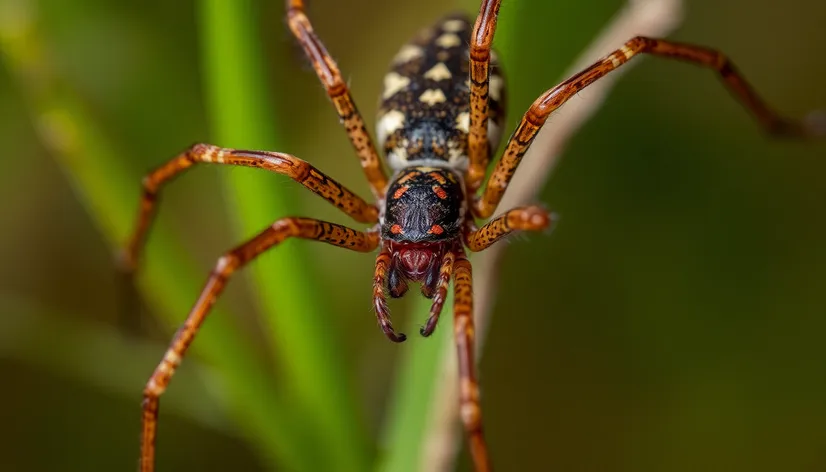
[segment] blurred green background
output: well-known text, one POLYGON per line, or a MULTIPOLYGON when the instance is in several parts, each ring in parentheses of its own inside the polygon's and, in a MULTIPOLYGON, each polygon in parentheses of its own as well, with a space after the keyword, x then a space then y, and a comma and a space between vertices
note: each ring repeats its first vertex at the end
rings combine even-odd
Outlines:
MULTIPOLYGON (((497 470, 632 471, 826 471, 826 232, 826 145, 767 140, 710 72, 668 61, 645 59, 624 76, 601 111, 574 139, 540 199, 563 217, 554 234, 515 238, 505 256, 494 320, 481 366, 486 430, 497 470)), ((2 419, 0 470, 53 471, 134 470, 137 461, 141 390, 217 255, 278 217, 296 213, 351 224, 333 208, 285 178, 247 169, 197 168, 167 189, 141 279, 143 305, 125 328, 111 253, 133 219, 141 175, 196 141, 235 147, 271 147, 303 157, 366 197, 370 194, 354 155, 313 72, 294 44, 283 19, 283 2, 0 0, 3 47, 0 65, 0 226, 0 364, 2 419), (243 116, 232 108, 258 96, 243 116)), ((377 330, 369 302, 373 257, 306 242, 290 242, 232 283, 161 404, 158 470, 357 470, 400 453, 411 430, 384 442, 405 354, 437 342, 416 337, 394 346, 377 330)), ((671 37, 722 48, 771 105, 794 117, 826 104, 826 3, 819 0, 700 0, 687 2, 685 24, 671 37)), ((561 73, 623 4, 620 0, 559 1, 509 0, 501 9, 502 58, 509 80, 510 128, 537 95, 561 79, 561 73)), ((309 12, 371 126, 383 74, 396 49, 419 29, 449 11, 478 9, 477 0, 420 1, 312 0, 309 12)), ((426 316, 411 297, 392 306, 397 320, 411 334, 426 316)), ((415 470, 412 463, 381 470, 415 470)), ((448 317, 438 333, 450 335, 448 317)), ((459 467, 470 470, 465 452, 459 467)))

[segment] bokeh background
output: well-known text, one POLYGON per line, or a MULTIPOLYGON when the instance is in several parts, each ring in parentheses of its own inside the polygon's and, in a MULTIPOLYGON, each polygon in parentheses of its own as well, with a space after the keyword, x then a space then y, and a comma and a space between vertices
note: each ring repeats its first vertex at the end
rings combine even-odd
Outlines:
MULTIPOLYGON (((487 435, 498 470, 633 471, 822 471, 826 469, 826 145, 768 140, 709 72, 669 61, 645 59, 623 77, 600 112, 574 139, 540 199, 563 217, 554 233, 514 239, 505 255, 494 319, 481 367, 487 435)), ((281 215, 236 211, 238 182, 250 182, 260 202, 282 201, 289 212, 347 223, 346 218, 287 179, 244 169, 199 168, 175 182, 166 194, 140 285, 142 303, 134 303, 118 281, 111 256, 136 207, 140 175, 198 140, 239 148, 272 145, 306 159, 365 196, 370 194, 348 143, 315 76, 290 39, 279 1, 237 2, 250 7, 253 29, 243 32, 229 27, 212 36, 204 1, 0 0, 4 38, 0 67, 0 383, 0 471, 134 471, 138 449, 141 388, 218 254, 281 215), (259 103, 274 125, 268 142, 243 139, 243 132, 262 124, 227 115, 241 133, 222 132, 221 98, 214 98, 216 62, 205 43, 227 46, 252 30, 258 68, 222 71, 242 84, 250 73, 265 87, 259 103), (37 68, 22 67, 41 50, 37 68)), ((160 470, 354 470, 400 452, 386 434, 406 352, 433 341, 414 336, 404 345, 391 345, 376 328, 369 302, 373 257, 310 243, 289 242, 279 251, 296 256, 279 267, 281 256, 266 256, 259 272, 235 280, 162 404, 158 460, 160 470), (279 317, 304 319, 303 307, 315 312, 308 337, 282 340, 261 306, 279 295, 295 303, 279 317), (308 283, 283 295, 296 264, 308 283), (240 353, 252 354, 257 367, 234 364, 240 353)), ((686 18, 673 38, 719 47, 728 53, 768 102, 793 117, 826 105, 826 4, 820 0, 699 0, 686 2, 686 18)), ((450 11, 478 9, 473 0, 312 0, 309 14, 340 66, 370 126, 382 76, 395 50, 422 26, 450 11)), ((535 96, 561 79, 562 72, 623 4, 620 0, 559 1, 508 0, 501 11, 506 48, 500 52, 509 81, 511 127, 535 96)), ((412 333, 425 317, 412 298, 392 304, 397 321, 412 333)), ((377 470, 414 470, 412 463, 377 470)), ((450 335, 449 316, 439 332, 450 335)), ((470 471, 465 453, 458 467, 470 471)))

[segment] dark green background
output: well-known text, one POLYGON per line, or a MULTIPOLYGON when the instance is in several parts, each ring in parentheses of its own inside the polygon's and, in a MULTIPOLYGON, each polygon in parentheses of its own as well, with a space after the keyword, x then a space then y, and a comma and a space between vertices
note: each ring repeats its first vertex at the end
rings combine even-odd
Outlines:
MULTIPOLYGON (((540 199, 563 217, 554 235, 514 238, 502 268, 501 294, 481 369, 488 437, 498 470, 621 471, 826 471, 826 193, 826 146, 767 140, 709 72, 667 61, 646 59, 623 78, 597 117, 576 137, 540 199)), ((94 322, 104 327, 116 325, 118 306, 110 251, 57 165, 37 138, 20 84, 6 62, 0 64, 0 332, 24 322, 42 322, 40 342, 21 345, 0 340, 1 470, 133 470, 137 458, 140 390, 155 362, 125 364, 119 375, 135 385, 132 397, 92 385, 51 359, 65 323, 94 322)), ((45 0, 39 2, 45 42, 61 75, 82 98, 129 168, 144 171, 194 142, 209 140, 203 100, 194 2, 128 2, 45 0)), ((820 0, 700 0, 687 2, 685 23, 672 37, 722 48, 769 102, 794 117, 826 104, 826 4, 820 0)), ((355 159, 319 84, 287 33, 280 1, 260 2, 261 40, 268 56, 273 98, 286 151, 305 158, 365 196, 370 195, 355 159)), ((455 8, 472 8, 474 1, 428 1, 313 0, 310 12, 370 125, 382 75, 395 50, 422 25, 455 8)), ((407 346, 391 346, 376 328, 369 304, 373 257, 313 245, 307 261, 317 275, 315 296, 331 299, 330 326, 339 333, 347 364, 374 433, 379 429, 396 353, 407 346)), ((515 33, 524 50, 500 51, 510 82, 510 126, 537 95, 560 79, 561 72, 622 4, 619 0, 511 0, 503 3, 501 16, 520 14, 525 23, 515 33)), ((167 194, 159 224, 187 237, 204 274, 220 252, 232 245, 216 174, 236 169, 203 169, 176 183, 167 194)), ((262 467, 245 442, 174 415, 161 415, 160 470, 257 470, 262 467)), ((335 210, 286 180, 264 176, 310 215, 345 222, 335 210)), ((240 281, 223 302, 238 312, 252 311, 240 281)), ((161 350, 171 332, 146 320, 144 329, 161 350)), ((80 357, 86 362, 115 362, 103 348, 80 357)), ((425 317, 394 304, 398 318, 425 317)))

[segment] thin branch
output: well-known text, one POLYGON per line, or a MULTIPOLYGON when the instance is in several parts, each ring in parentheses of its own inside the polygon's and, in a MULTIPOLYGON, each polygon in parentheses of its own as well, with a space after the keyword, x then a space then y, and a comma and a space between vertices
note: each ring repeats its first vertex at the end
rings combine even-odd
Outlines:
MULTIPOLYGON (((501 208, 509 208, 535 201, 538 193, 549 177, 570 139, 597 111, 626 67, 598 81, 579 97, 560 110, 552 124, 542 129, 523 161, 500 205, 501 208)), ((614 19, 565 74, 566 77, 576 73, 636 35, 665 36, 678 26, 682 18, 682 0, 629 0, 628 4, 618 13, 614 19)), ((440 381, 436 382, 437 390, 432 397, 436 403, 432 409, 431 424, 425 443, 421 470, 431 472, 446 472, 454 469, 461 436, 458 419, 458 377, 455 356, 448 355, 444 357, 440 381)), ((499 244, 474 257, 477 352, 482 352, 493 311, 497 282, 498 264, 507 245, 499 244)))

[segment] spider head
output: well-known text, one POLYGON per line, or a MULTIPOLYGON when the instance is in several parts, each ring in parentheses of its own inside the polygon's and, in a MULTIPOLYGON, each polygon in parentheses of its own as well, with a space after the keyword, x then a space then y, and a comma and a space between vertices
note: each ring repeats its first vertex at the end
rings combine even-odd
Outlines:
POLYGON ((397 176, 388 188, 381 231, 383 239, 404 245, 425 245, 453 240, 458 238, 464 214, 462 185, 458 178, 449 170, 431 167, 416 167, 406 169, 397 176))
POLYGON ((422 282, 422 291, 427 296, 431 296, 438 278, 441 260, 446 250, 453 246, 460 236, 460 231, 464 216, 462 183, 450 170, 432 167, 413 167, 401 171, 388 188, 381 229, 382 238, 391 248, 393 257, 388 277, 388 287, 393 298, 402 296, 407 291, 407 281, 422 282))

